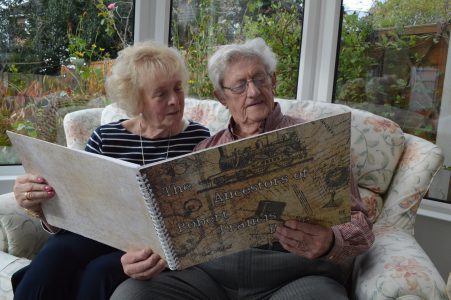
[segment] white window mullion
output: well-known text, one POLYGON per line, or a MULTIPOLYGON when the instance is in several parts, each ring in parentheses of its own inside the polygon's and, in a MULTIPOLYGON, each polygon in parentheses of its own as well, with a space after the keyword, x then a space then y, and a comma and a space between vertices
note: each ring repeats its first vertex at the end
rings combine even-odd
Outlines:
POLYGON ((318 101, 331 102, 334 82, 334 77, 339 26, 340 18, 341 0, 305 0, 304 20, 299 73, 297 99, 300 100, 313 100, 318 101))
POLYGON ((314 96, 314 92, 316 68, 317 54, 317 47, 319 35, 318 31, 320 20, 321 0, 318 1, 314 0, 305 0, 304 15, 304 19, 302 31, 302 39, 298 79, 297 100, 312 100, 314 96))
POLYGON ((451 63, 451 47, 449 42, 448 44, 447 60, 446 64, 444 80, 441 103, 437 132, 437 137, 436 141, 437 145, 441 147, 444 151, 448 151, 447 155, 445 155, 445 166, 451 166, 451 155, 448 154, 451 148, 451 134, 449 129, 451 128, 451 63))
POLYGON ((170 1, 166 0, 135 0, 135 19, 134 38, 134 42, 149 40, 154 40, 168 45, 169 34, 170 6, 170 1))
POLYGON ((332 1, 327 1, 327 5, 323 1, 322 10, 322 24, 321 28, 322 30, 319 41, 318 48, 319 57, 317 57, 317 66, 318 64, 314 98, 318 101, 331 102, 332 98, 336 60, 337 44, 338 40, 341 4, 341 0, 336 0, 331 4, 332 1))

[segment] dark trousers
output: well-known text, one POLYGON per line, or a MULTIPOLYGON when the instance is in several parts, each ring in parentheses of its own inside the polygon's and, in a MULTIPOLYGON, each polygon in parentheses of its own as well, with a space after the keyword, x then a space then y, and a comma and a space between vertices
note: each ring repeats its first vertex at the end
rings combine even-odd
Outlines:
POLYGON ((25 299, 43 299, 47 300, 56 299, 108 299, 118 285, 127 278, 123 271, 120 260, 123 252, 95 241, 70 232, 65 231, 50 237, 43 248, 28 266, 16 272, 12 277, 12 283, 14 291, 14 299, 18 300, 25 299))

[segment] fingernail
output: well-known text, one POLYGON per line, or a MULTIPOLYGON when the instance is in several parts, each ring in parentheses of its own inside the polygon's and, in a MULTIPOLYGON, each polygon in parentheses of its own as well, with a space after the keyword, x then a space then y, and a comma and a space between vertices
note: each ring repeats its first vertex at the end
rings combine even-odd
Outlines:
POLYGON ((45 185, 44 190, 48 192, 51 191, 52 191, 52 188, 50 186, 46 186, 45 185))
POLYGON ((55 192, 53 191, 48 191, 47 194, 51 197, 55 195, 55 192))
POLYGON ((37 180, 39 182, 44 182, 44 178, 40 177, 38 177, 37 180))

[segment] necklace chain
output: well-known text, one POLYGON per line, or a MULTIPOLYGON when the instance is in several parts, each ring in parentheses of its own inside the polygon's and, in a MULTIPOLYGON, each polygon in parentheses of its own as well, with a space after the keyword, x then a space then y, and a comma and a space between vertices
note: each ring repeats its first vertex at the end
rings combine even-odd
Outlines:
MULTIPOLYGON (((143 165, 145 165, 145 160, 143 147, 142 134, 142 129, 141 118, 139 121, 139 133, 141 150, 142 162, 143 165)), ((165 160, 169 159, 168 158, 170 145, 171 137, 171 130, 170 128, 169 135, 167 145, 165 160)))

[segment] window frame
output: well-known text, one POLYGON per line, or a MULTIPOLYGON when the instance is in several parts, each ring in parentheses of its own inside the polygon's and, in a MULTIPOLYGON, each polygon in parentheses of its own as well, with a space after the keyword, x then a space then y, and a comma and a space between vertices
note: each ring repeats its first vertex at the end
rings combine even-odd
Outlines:
MULTIPOLYGON (((297 100, 310 100, 326 102, 332 102, 337 54, 341 12, 342 8, 342 0, 305 0, 304 16, 298 82, 297 100)), ((135 22, 134 43, 150 39, 155 40, 167 45, 169 40, 171 1, 163 0, 135 0, 135 22)), ((451 118, 447 118, 446 122, 441 121, 447 116, 451 116, 451 103, 442 100, 441 112, 437 136, 437 145, 444 149, 451 149, 451 140, 446 140, 447 130, 451 125, 451 118)), ((11 187, 15 177, 24 173, 23 167, 19 165, 13 166, 0 166, 0 192, 5 191, 4 186, 11 187)), ((444 82, 443 99, 451 99, 451 63, 449 58, 447 62, 444 82)), ((451 165, 451 156, 446 159, 447 165, 451 165)), ((448 57, 451 58, 451 47, 448 47, 448 57)), ((451 213, 448 218, 451 222, 451 213)))
MULTIPOLYGON (((451 149, 451 138, 449 138, 450 135, 449 128, 451 128, 451 101, 443 101, 443 99, 451 99, 451 48, 450 43, 448 43, 447 62, 446 61, 444 80, 441 105, 437 131, 436 144, 442 149, 451 149)), ((447 157, 445 156, 444 164, 451 167, 451 154, 447 157)))
POLYGON ((297 100, 311 100, 325 102, 332 102, 332 97, 334 85, 335 69, 337 53, 339 31, 342 0, 305 0, 304 19, 302 38, 298 83, 297 100))
MULTIPOLYGON (((304 21, 302 33, 302 37, 297 97, 298 100, 314 100, 326 102, 331 102, 333 90, 337 47, 342 0, 305 0, 304 17, 304 21)), ((151 39, 168 45, 170 22, 170 1, 162 0, 136 0, 135 25, 135 42, 151 39)))
POLYGON ((163 0, 135 0, 135 11, 134 34, 134 43, 150 39, 168 45, 169 38, 170 20, 171 1, 163 0))

